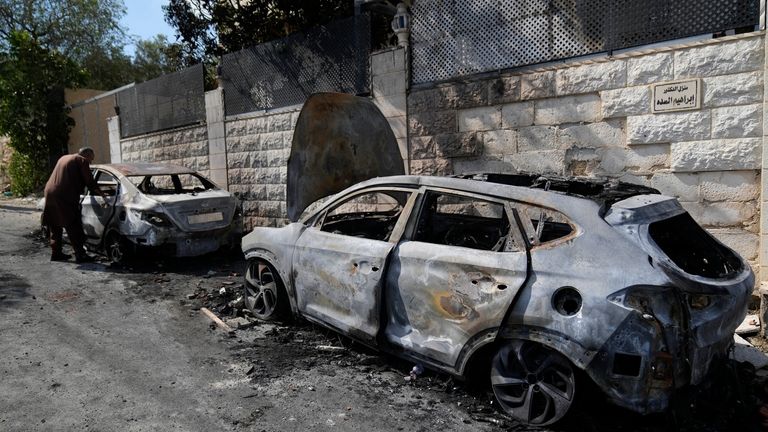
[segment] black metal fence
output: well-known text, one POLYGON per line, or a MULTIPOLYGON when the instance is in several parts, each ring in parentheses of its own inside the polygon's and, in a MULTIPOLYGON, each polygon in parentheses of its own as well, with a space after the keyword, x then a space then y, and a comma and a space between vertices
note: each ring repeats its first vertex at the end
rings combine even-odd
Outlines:
POLYGON ((420 0, 414 3, 412 10, 413 83, 433 82, 475 73, 504 69, 590 54, 610 51, 680 38, 756 26, 760 20, 760 0, 420 0))
POLYGON ((220 74, 223 81, 226 116, 302 103, 313 92, 331 91, 357 94, 369 92, 368 56, 371 44, 370 18, 367 13, 315 28, 305 33, 299 33, 274 41, 225 55, 222 60, 220 74))
POLYGON ((204 82, 203 65, 199 64, 177 72, 171 73, 143 83, 138 84, 128 89, 118 92, 116 97, 119 110, 120 126, 122 138, 183 126, 200 122, 205 120, 204 82))

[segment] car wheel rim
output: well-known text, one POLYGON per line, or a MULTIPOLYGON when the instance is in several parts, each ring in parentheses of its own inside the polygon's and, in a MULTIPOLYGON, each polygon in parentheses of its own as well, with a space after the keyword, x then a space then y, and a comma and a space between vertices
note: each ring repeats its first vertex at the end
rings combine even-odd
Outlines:
POLYGON ((501 348, 494 359, 491 371, 491 381, 494 393, 501 406, 509 414, 524 423, 532 425, 546 425, 556 422, 564 416, 572 404, 575 390, 575 374, 569 362, 560 354, 539 344, 527 341, 518 340, 510 343, 501 348))
POLYGON ((257 261, 250 264, 246 273, 246 305, 256 316, 263 317, 267 317, 273 313, 277 305, 276 283, 271 270, 267 264, 261 261, 257 261))
POLYGON ((109 257, 114 262, 122 262, 124 255, 121 243, 119 238, 113 236, 110 240, 108 247, 109 257))

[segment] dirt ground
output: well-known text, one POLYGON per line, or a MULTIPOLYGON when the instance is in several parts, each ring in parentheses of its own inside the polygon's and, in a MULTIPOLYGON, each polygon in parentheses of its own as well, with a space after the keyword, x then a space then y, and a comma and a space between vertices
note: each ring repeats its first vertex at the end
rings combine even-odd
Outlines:
MULTIPOLYGON (((142 262, 121 269, 103 261, 91 264, 51 263, 47 247, 35 233, 40 215, 29 201, 1 200, 0 209, 0 363, 0 431, 30 431, 34 430, 143 431, 167 430, 280 431, 330 430, 345 431, 510 431, 543 430, 524 427, 497 411, 484 378, 463 382, 444 374, 427 371, 414 381, 404 380, 413 364, 379 354, 334 333, 299 320, 279 325, 251 321, 230 335, 220 330, 200 313, 200 307, 209 307, 226 320, 243 313, 230 304, 238 297, 245 264, 241 256, 216 255, 194 259, 142 262)), ((758 410, 763 405, 767 372, 734 363, 722 369, 711 385, 679 398, 668 415, 640 416, 609 405, 592 389, 582 389, 580 402, 568 419, 548 431, 763 430, 758 410)))

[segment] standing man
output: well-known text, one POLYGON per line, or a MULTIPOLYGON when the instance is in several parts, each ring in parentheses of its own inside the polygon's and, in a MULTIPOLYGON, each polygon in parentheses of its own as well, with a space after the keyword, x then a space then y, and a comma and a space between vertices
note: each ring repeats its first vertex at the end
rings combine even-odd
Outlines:
POLYGON ((96 156, 92 148, 84 147, 79 150, 78 154, 62 156, 58 161, 45 187, 45 204, 43 212, 43 223, 48 226, 50 233, 50 245, 52 250, 51 261, 67 261, 71 256, 62 252, 62 240, 63 228, 66 230, 74 251, 76 263, 91 262, 95 259, 87 254, 84 246, 85 240, 81 217, 80 196, 86 186, 93 194, 98 194, 104 198, 106 204, 106 196, 99 188, 90 171, 90 164, 96 156))

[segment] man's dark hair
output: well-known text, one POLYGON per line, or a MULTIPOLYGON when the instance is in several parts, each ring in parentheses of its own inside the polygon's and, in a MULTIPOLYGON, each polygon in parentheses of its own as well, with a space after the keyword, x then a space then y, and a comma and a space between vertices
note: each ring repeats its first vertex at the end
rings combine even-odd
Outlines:
POLYGON ((79 149, 78 153, 79 155, 84 157, 89 154, 92 156, 96 155, 95 154, 94 150, 90 147, 83 147, 79 149))

